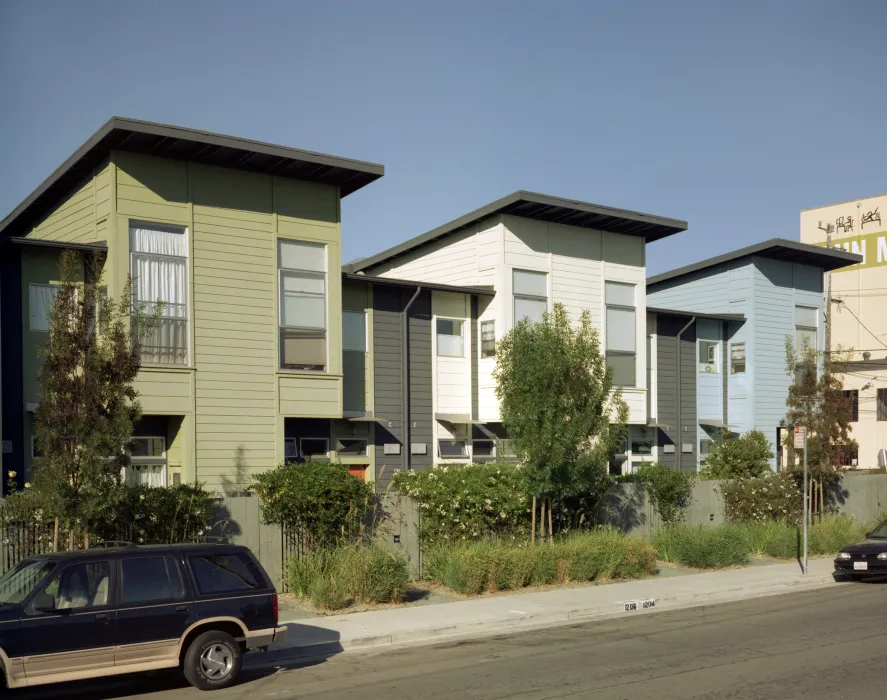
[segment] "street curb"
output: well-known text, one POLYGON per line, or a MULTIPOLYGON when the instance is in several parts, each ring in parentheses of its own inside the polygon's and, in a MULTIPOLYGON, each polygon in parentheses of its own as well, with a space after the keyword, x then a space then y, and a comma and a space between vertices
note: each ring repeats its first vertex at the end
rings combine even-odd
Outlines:
MULTIPOLYGON (((278 651, 290 657, 313 657, 346 651, 363 651, 387 647, 426 645, 466 638, 486 637, 517 630, 527 630, 568 625, 591 621, 650 614, 760 598, 842 585, 830 575, 806 578, 802 577, 777 584, 761 584, 723 589, 704 593, 682 594, 656 599, 654 607, 627 612, 614 602, 566 611, 527 613, 511 617, 466 624, 446 624, 424 629, 397 633, 380 633, 335 641, 321 640, 288 646, 278 651)), ((304 624, 306 620, 281 621, 281 624, 291 624, 290 630, 304 624)))

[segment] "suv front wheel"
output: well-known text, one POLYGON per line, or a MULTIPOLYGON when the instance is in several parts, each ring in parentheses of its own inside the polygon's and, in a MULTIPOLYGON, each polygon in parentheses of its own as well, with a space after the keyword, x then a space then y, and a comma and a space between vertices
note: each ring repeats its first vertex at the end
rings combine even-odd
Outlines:
POLYGON ((220 630, 211 630, 200 634, 190 645, 183 660, 183 673, 190 684, 202 690, 220 689, 230 686, 238 676, 242 663, 242 654, 240 646, 232 636, 220 630))

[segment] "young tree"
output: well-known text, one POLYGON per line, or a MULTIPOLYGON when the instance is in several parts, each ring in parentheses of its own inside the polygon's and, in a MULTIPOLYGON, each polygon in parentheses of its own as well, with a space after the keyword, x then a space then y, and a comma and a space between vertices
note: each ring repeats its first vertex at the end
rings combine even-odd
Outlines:
POLYGON ((763 432, 754 428, 741 436, 735 437, 723 430, 721 442, 713 442, 700 475, 704 479, 730 479, 760 477, 770 471, 769 460, 774 458, 771 446, 763 432))
MULTIPOLYGON (((131 338, 130 327, 131 309, 129 281, 119 302, 102 298, 100 259, 95 255, 87 262, 85 282, 78 282, 85 263, 77 252, 63 251, 60 260, 60 283, 51 311, 48 341, 43 351, 43 362, 38 376, 42 394, 35 416, 37 441, 40 457, 35 460, 33 493, 39 497, 45 514, 56 518, 56 533, 60 520, 72 534, 75 528, 88 537, 90 523, 97 520, 103 510, 113 507, 121 480, 121 470, 129 465, 132 428, 142 414, 133 383, 141 366, 139 337, 131 338)), ((148 332, 156 322, 158 311, 139 327, 148 332)))
POLYGON ((549 521, 552 499, 586 494, 597 486, 607 473, 610 458, 625 439, 628 410, 620 389, 614 390, 611 373, 589 314, 586 310, 574 328, 563 305, 556 304, 539 324, 523 319, 497 343, 495 376, 501 417, 526 472, 530 493, 548 503, 549 521))
POLYGON ((849 432, 852 415, 852 405, 844 396, 841 376, 846 370, 846 365, 851 353, 842 347, 833 352, 820 354, 807 345, 797 349, 791 337, 786 337, 786 370, 794 379, 786 401, 787 411, 784 425, 787 429, 784 444, 788 451, 788 464, 793 465, 803 458, 802 450, 795 451, 793 443, 793 430, 795 426, 806 426, 808 430, 807 443, 808 468, 815 479, 835 474, 839 454, 851 451, 856 445, 849 432), (819 366, 820 356, 822 361, 821 372, 819 366))

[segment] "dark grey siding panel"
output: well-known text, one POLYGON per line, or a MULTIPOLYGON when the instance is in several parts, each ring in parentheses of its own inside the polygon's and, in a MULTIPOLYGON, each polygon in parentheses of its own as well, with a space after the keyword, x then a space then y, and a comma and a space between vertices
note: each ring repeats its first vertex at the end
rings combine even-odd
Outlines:
POLYGON ((366 353, 352 350, 343 350, 343 406, 345 411, 364 411, 366 400, 366 353))
POLYGON ((376 461, 377 488, 384 492, 388 488, 392 474, 402 469, 405 450, 402 445, 403 431, 402 354, 402 298, 400 289, 387 288, 380 285, 375 287, 373 297, 374 314, 372 334, 374 346, 374 391, 375 415, 380 417, 376 423, 374 445, 376 461), (384 445, 391 443, 401 444, 401 455, 384 455, 384 445))
POLYGON ((721 332, 723 352, 722 357, 722 370, 723 384, 722 388, 723 406, 723 416, 722 420, 726 423, 729 415, 728 404, 729 392, 728 394, 729 377, 731 369, 730 362, 728 331, 728 322, 721 322, 722 330, 721 332))
POLYGON ((660 463, 676 468, 680 460, 682 470, 695 472, 698 456, 696 446, 697 441, 696 390, 696 337, 695 324, 686 330, 681 338, 680 348, 681 364, 680 388, 678 382, 676 336, 690 318, 657 314, 657 365, 658 385, 657 414, 658 422, 669 427, 659 430, 660 463), (690 443, 693 447, 693 453, 681 454, 683 443, 690 443), (676 451, 672 454, 666 454, 661 448, 667 444, 673 444, 676 451), (678 426, 678 401, 680 401, 681 420, 678 426))
MULTIPOLYGON (((426 455, 409 455, 410 467, 415 470, 430 468, 434 462, 432 431, 433 410, 432 375, 431 295, 430 291, 423 291, 416 299, 409 311, 409 341, 410 355, 409 360, 410 382, 410 444, 424 443, 426 447, 426 455)), ((406 445, 406 451, 410 451, 410 445, 406 445)))
POLYGON ((476 296, 471 296, 471 324, 470 328, 471 340, 470 354, 471 368, 471 413, 472 419, 477 420, 479 416, 479 393, 478 368, 480 345, 478 333, 478 300, 476 296))

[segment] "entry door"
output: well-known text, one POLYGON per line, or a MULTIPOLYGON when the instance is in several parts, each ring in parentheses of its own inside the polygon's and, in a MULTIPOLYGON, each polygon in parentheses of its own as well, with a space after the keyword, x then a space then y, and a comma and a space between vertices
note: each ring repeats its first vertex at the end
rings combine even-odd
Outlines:
POLYGON ((116 614, 114 604, 114 568, 110 559, 72 562, 56 573, 42 589, 54 603, 54 610, 37 611, 34 598, 26 605, 21 625, 25 675, 30 680, 51 675, 109 667, 114 665, 114 645, 116 614))

